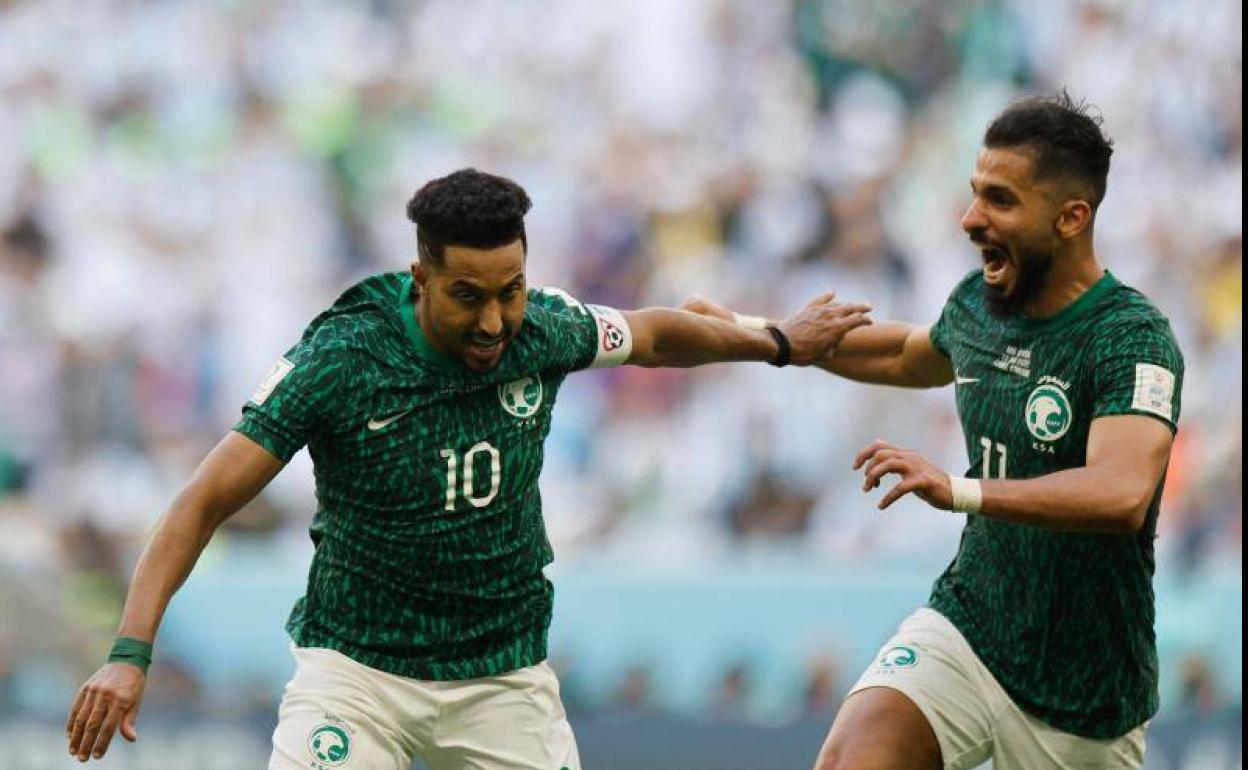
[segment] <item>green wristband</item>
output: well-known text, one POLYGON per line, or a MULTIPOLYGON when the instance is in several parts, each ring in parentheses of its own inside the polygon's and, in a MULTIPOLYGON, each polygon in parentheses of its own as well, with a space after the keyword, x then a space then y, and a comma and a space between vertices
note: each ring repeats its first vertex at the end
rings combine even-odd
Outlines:
POLYGON ((129 663, 137 666, 146 674, 152 659, 152 644, 130 637, 117 637, 108 658, 109 662, 120 662, 129 663))

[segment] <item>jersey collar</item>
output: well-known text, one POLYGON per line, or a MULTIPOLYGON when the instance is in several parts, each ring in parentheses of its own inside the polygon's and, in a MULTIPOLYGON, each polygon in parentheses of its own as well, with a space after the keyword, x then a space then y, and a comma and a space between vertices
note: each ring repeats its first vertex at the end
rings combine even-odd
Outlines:
POLYGON ((1020 315, 1014 319, 1018 328, 1027 331, 1048 331, 1065 327, 1085 314, 1096 305, 1100 298, 1116 287, 1121 285, 1117 278, 1107 269, 1101 278, 1071 303, 1054 315, 1043 319, 1035 319, 1020 315))

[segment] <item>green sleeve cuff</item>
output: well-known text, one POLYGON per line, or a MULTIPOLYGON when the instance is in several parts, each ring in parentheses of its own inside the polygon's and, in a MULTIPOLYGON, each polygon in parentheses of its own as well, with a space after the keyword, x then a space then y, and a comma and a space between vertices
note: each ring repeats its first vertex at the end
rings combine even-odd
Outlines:
POLYGON ((287 462, 302 448, 303 442, 291 439, 284 435, 282 431, 272 425, 255 412, 246 412, 241 420, 232 429, 253 441, 282 461, 287 462))

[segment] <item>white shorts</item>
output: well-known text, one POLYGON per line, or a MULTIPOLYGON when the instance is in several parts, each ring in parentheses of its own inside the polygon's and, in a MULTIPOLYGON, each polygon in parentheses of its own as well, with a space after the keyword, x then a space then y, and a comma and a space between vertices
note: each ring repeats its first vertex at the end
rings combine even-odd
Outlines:
POLYGON ((410 679, 367 667, 338 652, 321 648, 295 648, 296 673, 284 690, 268 770, 408 770, 417 756, 432 770, 581 770, 577 747, 559 696, 559 682, 546 662, 493 677, 444 682, 410 679))
POLYGON ((902 693, 915 703, 935 732, 941 750, 944 770, 970 770, 992 758, 994 770, 1138 770, 1143 763, 1145 746, 1143 725, 1118 738, 1102 740, 1086 738, 1058 730, 1019 709, 977 656, 957 628, 940 613, 924 607, 907 618, 852 689, 851 694, 872 687, 889 687, 902 693))

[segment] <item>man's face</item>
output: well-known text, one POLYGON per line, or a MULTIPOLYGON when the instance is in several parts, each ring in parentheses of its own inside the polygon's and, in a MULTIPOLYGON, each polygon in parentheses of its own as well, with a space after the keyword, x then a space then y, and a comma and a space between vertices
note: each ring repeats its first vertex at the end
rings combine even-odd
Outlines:
POLYGON ((963 229, 980 249, 983 260, 983 276, 991 309, 1003 316, 1017 313, 1043 289, 1061 240, 1054 228, 1060 204, 1057 191, 1053 186, 1034 180, 1032 172, 1033 159, 1027 150, 1014 148, 982 148, 971 181, 973 199, 961 222, 963 229))
POLYGON ((522 242, 518 240, 493 250, 458 246, 446 246, 443 267, 422 263, 415 264, 413 272, 427 309, 421 318, 423 330, 437 347, 475 372, 484 373, 496 367, 508 343, 518 332, 523 321, 527 299, 524 269, 525 254, 522 242))

